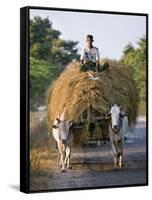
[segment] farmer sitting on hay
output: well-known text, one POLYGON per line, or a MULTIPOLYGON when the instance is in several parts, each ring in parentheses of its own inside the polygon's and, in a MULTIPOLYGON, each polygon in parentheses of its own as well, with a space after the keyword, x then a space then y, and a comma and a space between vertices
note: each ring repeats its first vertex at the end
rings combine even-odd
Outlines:
POLYGON ((105 69, 109 67, 109 66, 108 62, 106 62, 102 65, 99 64, 100 56, 98 48, 93 46, 93 36, 91 35, 87 35, 86 39, 87 47, 84 48, 81 54, 80 61, 80 70, 85 72, 86 71, 91 70, 95 72, 95 71, 100 72, 104 71, 105 69))

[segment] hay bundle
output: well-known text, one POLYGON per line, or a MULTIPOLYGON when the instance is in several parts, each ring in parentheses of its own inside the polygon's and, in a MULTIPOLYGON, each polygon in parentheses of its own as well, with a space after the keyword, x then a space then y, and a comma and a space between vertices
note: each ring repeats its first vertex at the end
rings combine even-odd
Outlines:
POLYGON ((77 140, 81 142, 88 139, 92 134, 94 138, 99 137, 103 137, 105 128, 106 128, 108 123, 104 120, 101 120, 104 115, 109 111, 111 104, 116 103, 122 106, 123 110, 128 113, 129 117, 129 123, 131 124, 135 122, 137 114, 138 106, 138 95, 135 83, 132 78, 129 74, 126 68, 120 66, 116 66, 110 65, 109 69, 107 69, 101 73, 94 72, 90 70, 89 73, 95 77, 97 76, 101 78, 96 80, 92 80, 88 73, 80 71, 79 64, 78 62, 71 62, 59 77, 50 87, 47 93, 48 125, 50 128, 52 124, 57 115, 63 112, 64 107, 66 107, 66 111, 65 115, 66 119, 70 120, 74 120, 74 123, 78 126, 83 128, 76 129, 79 131, 77 140))

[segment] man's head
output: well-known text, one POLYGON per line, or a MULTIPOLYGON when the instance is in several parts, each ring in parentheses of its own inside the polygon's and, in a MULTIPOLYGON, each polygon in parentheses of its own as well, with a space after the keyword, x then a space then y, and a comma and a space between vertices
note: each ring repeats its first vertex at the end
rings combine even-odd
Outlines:
POLYGON ((92 46, 94 39, 93 41, 93 36, 91 35, 87 35, 86 39, 87 45, 90 49, 93 45, 92 46))

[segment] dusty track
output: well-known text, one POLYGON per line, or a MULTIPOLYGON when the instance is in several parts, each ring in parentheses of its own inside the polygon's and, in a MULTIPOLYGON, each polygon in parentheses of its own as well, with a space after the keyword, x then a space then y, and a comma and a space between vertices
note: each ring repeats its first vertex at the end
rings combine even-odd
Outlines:
POLYGON ((122 169, 116 169, 118 170, 113 169, 113 165, 112 158, 109 151, 109 145, 108 141, 107 144, 94 147, 87 147, 80 150, 74 150, 71 160, 72 166, 72 170, 69 170, 65 173, 61 173, 57 167, 54 171, 50 172, 49 176, 48 189, 53 189, 74 188, 91 187, 110 186, 136 184, 146 184, 146 127, 145 122, 140 120, 137 124, 135 129, 134 134, 128 134, 127 139, 125 142, 124 161, 124 165, 122 169))

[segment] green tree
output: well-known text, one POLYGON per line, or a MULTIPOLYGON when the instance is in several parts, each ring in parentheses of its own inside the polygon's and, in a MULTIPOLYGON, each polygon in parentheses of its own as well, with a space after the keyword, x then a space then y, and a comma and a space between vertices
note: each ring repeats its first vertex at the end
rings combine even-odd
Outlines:
POLYGON ((66 65, 74 59, 79 59, 78 50, 77 46, 78 42, 71 41, 69 40, 67 41, 60 38, 61 32, 52 28, 52 22, 47 18, 43 19, 38 16, 30 20, 30 101, 31 109, 37 108, 39 105, 44 104, 45 98, 45 93, 48 87, 54 79, 56 79, 59 75, 64 69, 66 65))
POLYGON ((78 42, 70 41, 66 41, 62 39, 60 39, 61 32, 52 28, 52 23, 48 18, 42 19, 41 17, 37 16, 30 20, 30 56, 40 60, 44 60, 52 64, 56 64, 65 65, 74 59, 78 59, 80 57, 77 53, 78 50, 76 46, 77 46, 78 42))
POLYGON ((134 52, 134 48, 132 43, 130 43, 124 48, 123 52, 124 56, 125 56, 130 53, 133 52, 134 52))
POLYGON ((146 37, 141 37, 143 38, 140 38, 137 44, 138 45, 135 49, 132 44, 127 45, 124 49, 123 54, 121 61, 121 62, 127 66, 130 73, 132 73, 134 79, 136 82, 138 90, 139 88, 140 96, 140 100, 141 102, 145 102, 146 98, 146 69, 147 65, 146 60, 147 54, 146 41, 146 37))
POLYGON ((31 57, 30 60, 30 104, 32 109, 37 106, 38 106, 39 102, 43 101, 44 96, 43 95, 46 89, 46 85, 48 85, 51 79, 51 77, 53 74, 54 69, 46 62, 42 60, 35 59, 31 57), (52 72, 52 73, 49 72, 53 71, 52 72))

